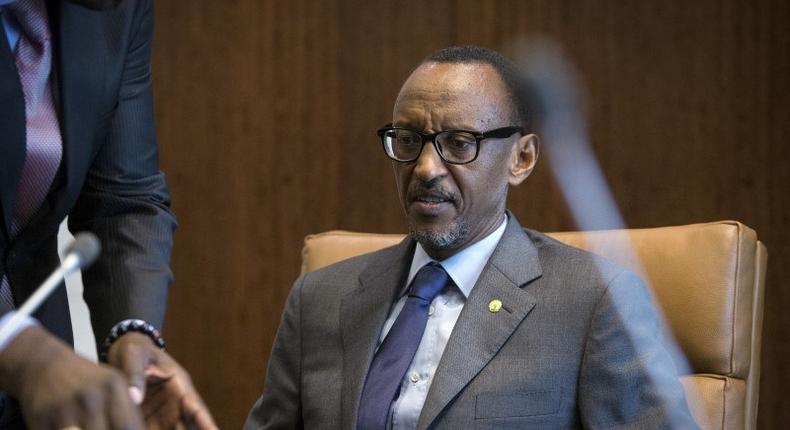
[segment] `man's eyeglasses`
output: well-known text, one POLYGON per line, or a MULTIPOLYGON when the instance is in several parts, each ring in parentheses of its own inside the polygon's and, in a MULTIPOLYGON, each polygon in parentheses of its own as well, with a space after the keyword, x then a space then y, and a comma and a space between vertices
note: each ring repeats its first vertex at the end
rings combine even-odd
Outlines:
POLYGON ((477 158, 481 141, 488 138, 507 138, 516 133, 524 134, 523 127, 510 126, 482 132, 463 130, 445 130, 435 133, 427 134, 401 127, 394 127, 390 124, 378 130, 386 155, 391 159, 400 162, 412 162, 418 159, 426 142, 431 141, 440 157, 447 163, 456 164, 468 164, 477 158))

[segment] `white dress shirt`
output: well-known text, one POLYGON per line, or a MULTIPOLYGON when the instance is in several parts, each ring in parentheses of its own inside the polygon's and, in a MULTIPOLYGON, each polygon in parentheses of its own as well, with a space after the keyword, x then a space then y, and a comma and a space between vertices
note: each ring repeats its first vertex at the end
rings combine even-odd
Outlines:
MULTIPOLYGON (((427 396, 433 377, 449 338, 466 300, 504 233, 507 222, 507 215, 500 226, 486 237, 445 260, 439 262, 449 275, 455 285, 449 284, 433 301, 429 310, 429 317, 418 349, 402 383, 399 397, 393 402, 390 412, 390 428, 394 430, 414 429, 427 396)), ((384 326, 377 345, 382 343, 395 321, 405 303, 409 284, 421 268, 434 260, 428 256, 420 244, 417 243, 408 277, 400 298, 393 308, 384 326)))
POLYGON ((6 13, 4 6, 5 6, 16 1, 17 0, 0 0, 0 20, 2 20, 3 27, 5 31, 7 41, 12 52, 14 51, 20 35, 21 30, 17 21, 10 13, 6 13))

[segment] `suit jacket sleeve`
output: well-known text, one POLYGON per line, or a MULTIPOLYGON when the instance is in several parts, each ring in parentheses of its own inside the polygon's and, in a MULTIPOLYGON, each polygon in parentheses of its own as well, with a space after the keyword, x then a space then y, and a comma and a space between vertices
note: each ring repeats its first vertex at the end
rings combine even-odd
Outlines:
POLYGON ((689 412, 673 361, 662 341, 661 319, 644 284, 637 276, 629 272, 622 272, 609 285, 597 304, 586 343, 580 376, 578 401, 582 422, 585 428, 596 429, 693 429, 697 427, 689 412))
POLYGON ((244 426, 244 430, 302 429, 300 389, 301 381, 301 320, 300 297, 305 274, 296 281, 288 299, 281 320, 270 357, 262 396, 257 401, 253 407, 244 426))
POLYGON ((152 1, 142 0, 133 4, 131 31, 123 68, 116 110, 107 132, 91 166, 76 204, 69 216, 70 231, 88 230, 97 234, 102 242, 103 252, 93 267, 83 273, 84 297, 89 307, 97 343, 101 343, 111 327, 122 319, 140 318, 160 327, 163 321, 168 287, 173 280, 169 265, 175 220, 170 210, 170 198, 163 174, 159 171, 153 112, 150 69, 151 40, 153 29, 152 1))

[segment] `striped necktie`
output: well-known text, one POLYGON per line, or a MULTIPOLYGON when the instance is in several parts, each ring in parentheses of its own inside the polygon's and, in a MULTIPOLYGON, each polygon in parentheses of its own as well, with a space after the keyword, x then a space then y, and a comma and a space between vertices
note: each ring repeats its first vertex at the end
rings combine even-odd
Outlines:
MULTIPOLYGON (((16 237, 32 218, 45 199, 57 172, 62 158, 62 142, 50 77, 52 70, 52 50, 51 37, 46 8, 43 0, 18 0, 5 7, 4 13, 11 13, 22 30, 15 50, 15 62, 24 94, 26 121, 26 146, 25 159, 18 185, 10 232, 12 238, 16 237)), ((8 299, 12 297, 7 277, 3 276, 0 288, 0 299, 8 304, 8 299)))

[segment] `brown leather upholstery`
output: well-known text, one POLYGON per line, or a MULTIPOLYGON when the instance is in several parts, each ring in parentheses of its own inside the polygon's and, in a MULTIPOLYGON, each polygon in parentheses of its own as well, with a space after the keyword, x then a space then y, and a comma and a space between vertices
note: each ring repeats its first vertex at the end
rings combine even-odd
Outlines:
MULTIPOLYGON (((734 220, 710 223, 658 228, 580 232, 550 233, 552 237, 571 245, 605 256, 637 271, 647 280, 681 349, 686 355, 691 367, 691 373, 681 377, 694 418, 704 429, 754 429, 756 423, 760 368, 759 364, 764 282, 767 252, 753 230, 734 220)), ((332 231, 306 237, 304 246, 302 272, 311 271, 349 257, 376 250, 399 242, 404 236, 332 231)))

